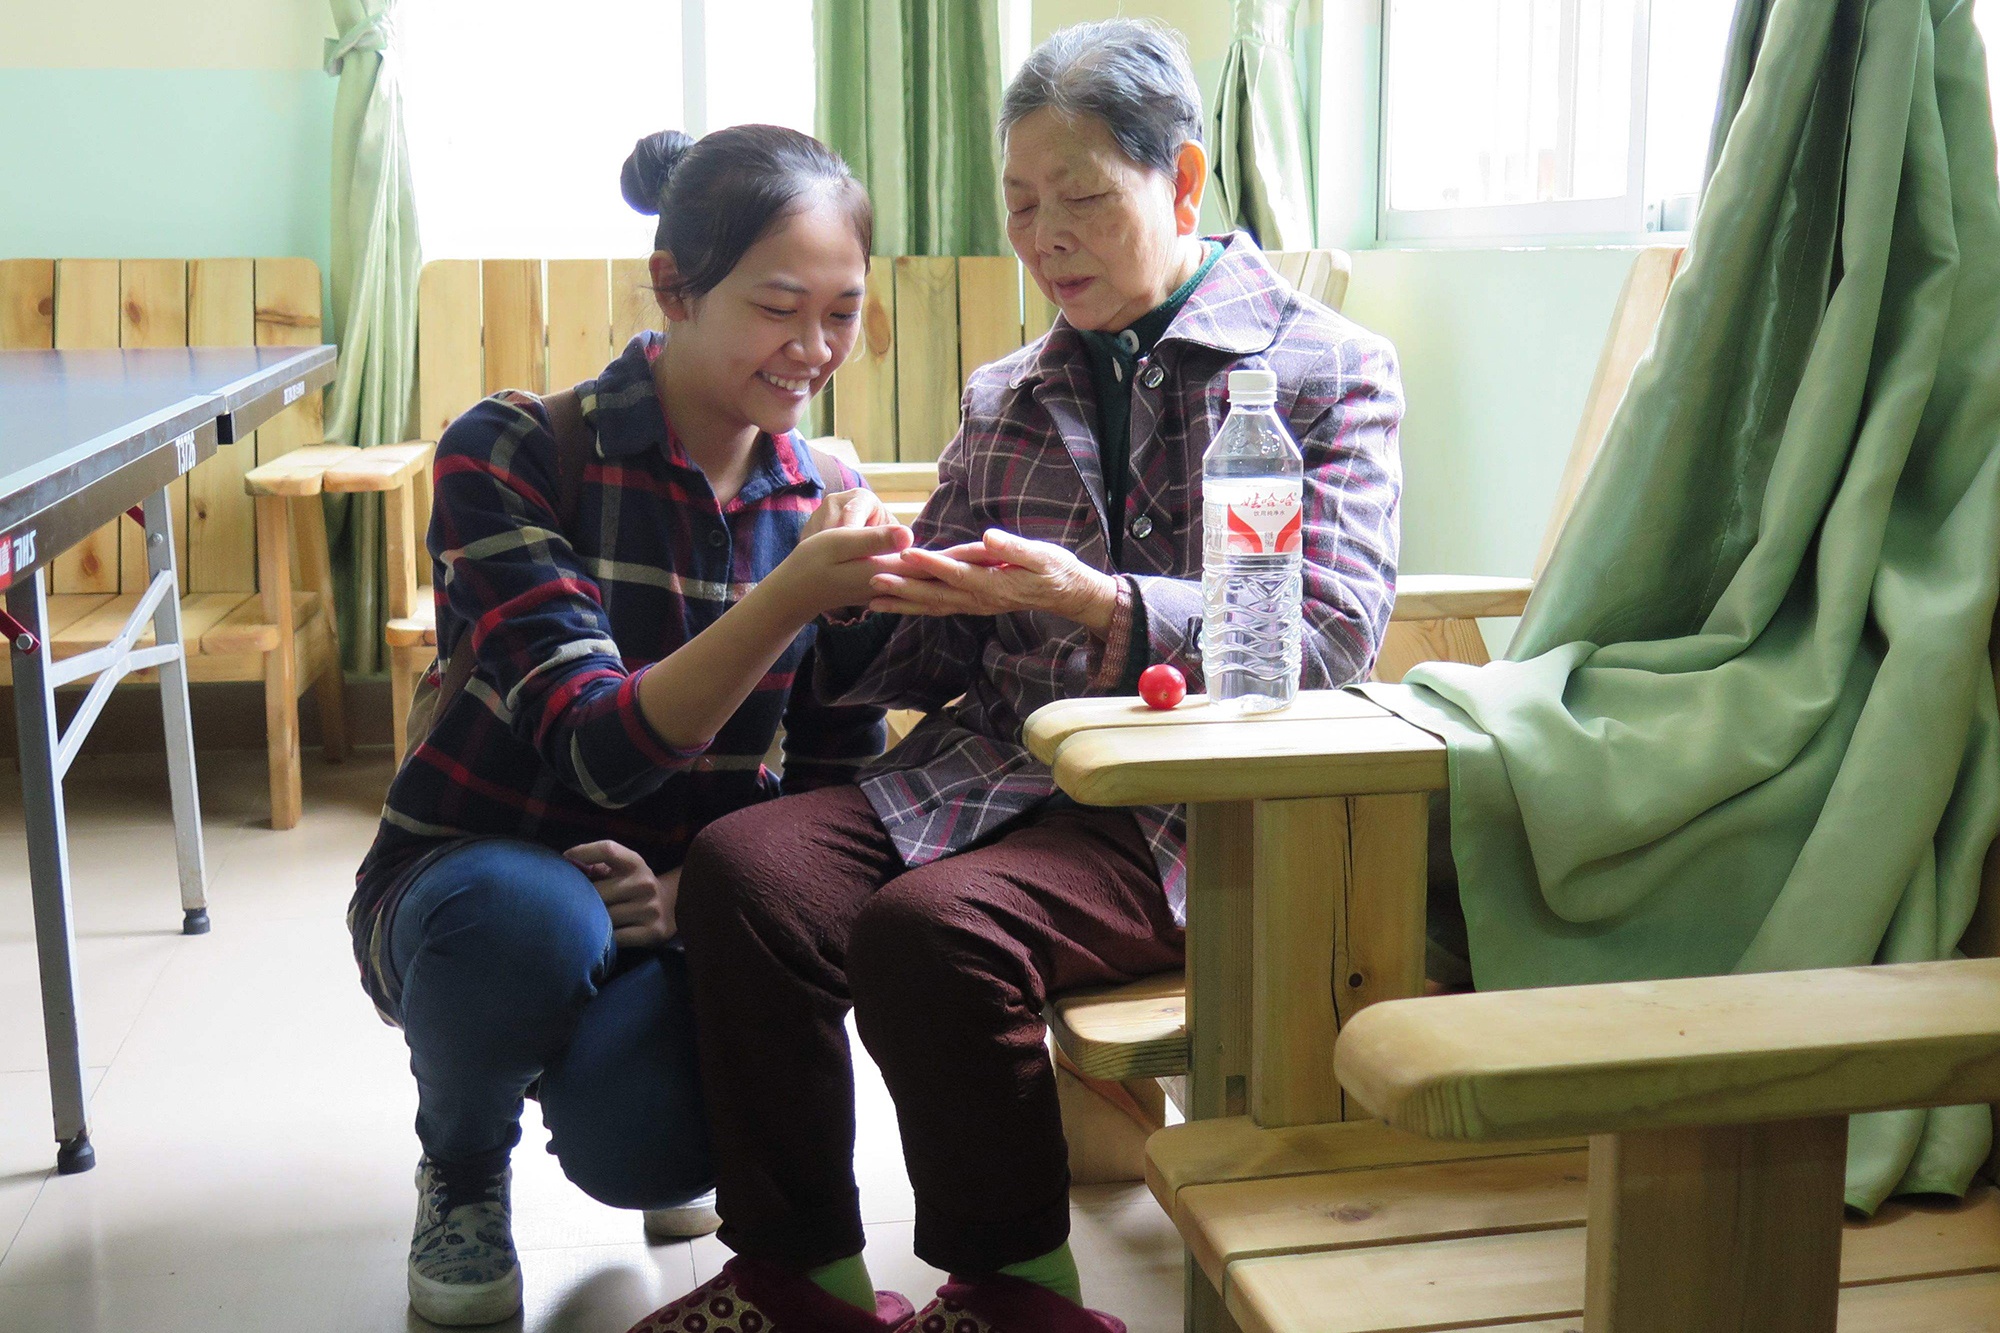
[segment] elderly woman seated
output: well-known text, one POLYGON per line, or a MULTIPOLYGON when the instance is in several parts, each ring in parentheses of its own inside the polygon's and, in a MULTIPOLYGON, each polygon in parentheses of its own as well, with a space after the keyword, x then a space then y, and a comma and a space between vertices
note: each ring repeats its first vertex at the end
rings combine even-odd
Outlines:
MULTIPOLYGON (((820 628, 815 683, 831 699, 928 711, 907 740, 844 786, 782 799, 722 817, 696 839, 684 868, 679 911, 692 977, 724 1240, 737 1254, 719 1277, 641 1324, 649 1332, 757 1326, 771 1332, 898 1328, 911 1310, 901 1296, 871 1289, 853 1160, 855 1126, 848 1009, 894 1100, 916 1201, 915 1254, 954 1276, 913 1327, 1039 1333, 1123 1328, 1085 1307, 1070 1250, 1066 1149, 1041 1015, 1050 993, 1172 970, 1182 962, 1185 824, 1178 808, 1088 809, 1069 802, 1020 743, 1023 719, 1052 699, 1129 692, 1147 664, 1170 663, 1200 682, 1202 455, 1225 415, 1228 372, 1268 368, 1305 459, 1303 686, 1334 687, 1366 674, 1389 619, 1397 541, 1399 382, 1389 345, 1290 289, 1246 236, 1201 238, 1196 227, 1207 169, 1197 88, 1179 39, 1155 25, 1117 20, 1064 30, 1035 50, 1005 93, 1001 121, 1008 234, 1029 275, 1062 313, 1047 336, 968 377, 962 427, 940 460, 940 486, 913 529, 918 547, 874 580, 875 601, 820 628), (762 1322, 718 1321, 721 1311, 756 1311, 762 1322)), ((876 521, 871 497, 848 495, 841 523, 876 521)))

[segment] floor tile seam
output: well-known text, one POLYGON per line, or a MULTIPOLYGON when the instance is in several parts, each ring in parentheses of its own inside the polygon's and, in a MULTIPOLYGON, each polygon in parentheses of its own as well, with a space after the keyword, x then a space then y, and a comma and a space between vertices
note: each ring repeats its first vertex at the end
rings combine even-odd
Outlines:
MULTIPOLYGON (((165 962, 156 972, 133 1010, 131 1018, 118 1038, 110 1059, 104 1067, 107 1074, 115 1065, 145 1013, 147 1006, 157 992, 162 980, 172 965, 185 951, 185 942, 193 937, 182 935, 174 938, 174 946, 165 962)), ((97 1089, 101 1090, 103 1079, 101 1074, 97 1083, 97 1089)), ((95 1101, 95 1091, 89 1101, 95 1101)))
MULTIPOLYGON (((28 1207, 22 1211, 20 1219, 6 1238, 6 1243, 0 1246, 0 1275, 4 1275, 6 1261, 11 1252, 12 1247, 21 1234, 47 1186, 49 1180, 55 1173, 52 1165, 43 1171, 41 1180, 37 1182, 33 1197, 29 1200, 28 1207)), ((4 1284, 4 1277, 0 1277, 0 1284, 4 1284)))

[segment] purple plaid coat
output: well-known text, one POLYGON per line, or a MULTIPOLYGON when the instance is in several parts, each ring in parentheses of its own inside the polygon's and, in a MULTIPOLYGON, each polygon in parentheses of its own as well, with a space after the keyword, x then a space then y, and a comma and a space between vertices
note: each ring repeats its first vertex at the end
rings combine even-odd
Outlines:
MULTIPOLYGON (((1036 612, 987 617, 903 618, 859 676, 837 681, 822 659, 818 683, 841 703, 924 709, 930 713, 896 749, 864 768, 859 783, 909 866, 921 865, 968 847, 1057 792, 1050 772, 1019 744, 1025 717, 1052 700, 1109 692, 1130 668, 1132 654, 1178 666, 1200 688, 1202 456, 1227 412, 1227 373, 1234 368, 1275 371, 1278 406, 1305 454, 1303 687, 1336 687, 1367 675, 1386 629, 1394 594, 1400 478, 1396 439, 1403 403, 1394 351, 1386 341, 1293 290, 1249 239, 1239 233, 1136 371, 1130 430, 1133 483, 1124 513, 1108 514, 1095 431, 1095 392, 1084 345, 1064 319, 1041 339, 967 377, 960 431, 939 460, 940 485, 914 526, 916 544, 933 550, 976 539, 990 526, 1064 546, 1098 569, 1123 574, 1119 611, 1107 642, 1062 617, 1036 612), (1109 569, 1107 532, 1112 521, 1124 525, 1123 570, 1109 569)), ((1185 919, 1185 821, 1181 807, 1136 808, 1176 918, 1185 919)))

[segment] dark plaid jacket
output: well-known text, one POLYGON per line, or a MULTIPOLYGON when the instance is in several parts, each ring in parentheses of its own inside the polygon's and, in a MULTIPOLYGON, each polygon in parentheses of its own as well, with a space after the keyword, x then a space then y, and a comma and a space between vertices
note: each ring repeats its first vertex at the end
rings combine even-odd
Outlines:
MULTIPOLYGON (((658 871, 678 865, 698 830, 730 811, 780 794, 780 781, 763 764, 781 722, 785 730, 785 792, 852 780, 861 761, 882 751, 880 709, 829 706, 793 683, 813 665, 816 628, 803 630, 707 748, 677 751, 656 737, 638 710, 636 688, 645 671, 712 623, 787 556, 827 487, 799 436, 759 440, 759 456, 741 491, 723 507, 669 430, 647 365, 662 338, 645 332, 580 393, 584 419, 596 434, 595 455, 585 468, 572 531, 558 519, 556 448, 538 399, 517 392, 490 396, 453 422, 438 444, 430 533, 441 654, 474 651, 478 663, 468 683, 392 781, 375 843, 360 868, 349 918, 365 980, 381 999, 380 923, 392 918, 396 895, 425 858, 467 837, 510 836, 559 849, 607 838, 630 846, 658 871)), ((844 467, 832 490, 864 484, 844 467)))
MULTIPOLYGON (((989 526, 1061 545, 1108 573, 1107 532, 1112 522, 1124 527, 1121 604, 1108 642, 1051 613, 901 620, 863 668, 840 671, 823 659, 818 686, 843 703, 929 709, 929 715, 898 748, 863 771, 861 785, 907 862, 917 866, 965 848, 1055 793, 1051 774, 1019 744, 1024 718, 1051 700, 1107 692, 1130 674, 1133 655, 1176 665, 1200 688, 1202 458, 1227 412, 1227 372, 1270 368, 1278 381, 1277 407, 1305 452, 1303 687, 1335 687, 1366 676, 1385 632, 1393 599, 1400 483, 1396 438, 1404 401, 1391 345, 1289 287, 1247 237, 1238 234, 1136 371, 1130 423, 1132 483, 1123 513, 1108 514, 1093 424, 1098 418, 1089 363, 1080 336, 1060 318, 1047 336, 968 376, 961 430, 940 459, 940 484, 914 528, 918 545, 935 549, 975 539, 989 526)), ((1178 806, 1135 810, 1153 849, 1175 915, 1185 910, 1184 821, 1178 806)), ((864 625, 831 634, 864 636, 864 625)))

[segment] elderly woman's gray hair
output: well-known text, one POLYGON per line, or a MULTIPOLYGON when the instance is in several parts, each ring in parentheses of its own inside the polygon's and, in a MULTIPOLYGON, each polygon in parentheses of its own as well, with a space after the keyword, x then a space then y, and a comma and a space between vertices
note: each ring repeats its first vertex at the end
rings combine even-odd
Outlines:
POLYGON ((1174 176, 1182 143, 1202 140, 1201 98, 1182 38, 1172 29, 1154 21, 1120 18, 1074 25, 1052 35, 1029 55, 1004 93, 998 126, 1002 142, 1013 125, 1038 109, 1051 108, 1066 118, 1090 114, 1104 123, 1127 157, 1136 163, 1174 176))

